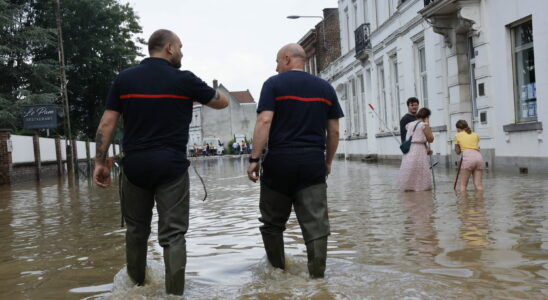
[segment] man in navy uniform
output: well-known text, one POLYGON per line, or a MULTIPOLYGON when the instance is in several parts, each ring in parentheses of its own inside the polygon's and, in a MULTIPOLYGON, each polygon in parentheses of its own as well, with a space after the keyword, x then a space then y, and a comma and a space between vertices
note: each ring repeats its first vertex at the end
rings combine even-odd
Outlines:
POLYGON ((126 250, 127 270, 130 277, 136 284, 143 285, 145 277, 147 244, 151 229, 152 211, 155 199, 159 218, 159 243, 163 247, 166 272, 166 291, 170 294, 182 295, 184 290, 186 258, 186 242, 185 237, 189 221, 189 183, 188 170, 189 162, 186 157, 186 147, 189 136, 189 125, 192 119, 193 100, 216 109, 225 108, 228 104, 227 97, 210 87, 199 78, 189 71, 181 71, 182 44, 178 36, 168 30, 158 30, 151 35, 148 42, 149 58, 144 59, 140 65, 123 71, 116 77, 108 96, 105 111, 99 125, 96 136, 96 154, 94 180, 99 187, 107 187, 111 181, 109 171, 104 163, 118 118, 122 114, 124 126, 123 149, 124 153, 121 189, 122 212, 127 225, 126 238, 126 250))
POLYGON ((327 251, 327 238, 330 233, 326 191, 326 178, 331 170, 331 165, 339 142, 339 120, 343 115, 335 92, 331 85, 323 79, 304 72, 304 65, 306 58, 303 48, 297 44, 288 44, 278 51, 276 70, 279 74, 268 79, 263 85, 257 110, 258 115, 254 132, 250 164, 247 172, 250 180, 256 182, 259 177, 260 166, 259 162, 261 153, 268 143, 268 150, 262 164, 263 172, 261 176, 260 206, 261 216, 260 220, 263 224, 260 228, 268 260, 274 267, 284 269, 285 263, 283 232, 293 206, 302 231, 307 251, 309 275, 313 278, 323 278, 325 270, 327 251))

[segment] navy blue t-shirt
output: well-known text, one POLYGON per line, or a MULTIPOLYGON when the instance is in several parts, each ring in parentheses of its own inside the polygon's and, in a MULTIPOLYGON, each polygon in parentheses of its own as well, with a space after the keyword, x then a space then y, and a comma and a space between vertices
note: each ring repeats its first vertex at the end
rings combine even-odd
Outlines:
POLYGON ((325 149, 326 139, 326 127, 328 119, 337 119, 344 116, 334 89, 328 82, 318 77, 302 71, 287 71, 269 78, 263 85, 257 111, 259 113, 266 110, 274 113, 269 135, 268 146, 269 150, 280 148, 314 148, 325 149))
POLYGON ((193 100, 206 105, 215 95, 215 91, 199 78, 189 71, 181 71, 174 67, 166 60, 159 58, 145 58, 139 66, 125 70, 119 74, 110 90, 106 104, 106 109, 116 111, 122 114, 124 127, 123 149, 125 156, 123 161, 125 174, 132 183, 142 187, 151 188, 180 176, 186 171, 189 164, 186 158, 186 146, 189 136, 189 125, 192 119, 193 100))

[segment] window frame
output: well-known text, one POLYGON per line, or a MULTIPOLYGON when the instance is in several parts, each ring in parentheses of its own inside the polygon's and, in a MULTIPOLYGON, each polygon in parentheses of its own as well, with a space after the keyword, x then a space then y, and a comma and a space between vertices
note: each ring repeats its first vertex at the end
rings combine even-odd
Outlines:
MULTIPOLYGON (((538 121, 538 98, 535 91, 535 97, 526 99, 523 102, 528 105, 533 102, 535 103, 535 116, 531 117, 522 117, 522 103, 520 95, 521 91, 519 84, 518 69, 518 57, 519 53, 523 53, 525 51, 532 50, 533 60, 533 66, 535 65, 534 58, 534 31, 532 21, 532 16, 528 16, 508 26, 510 31, 511 54, 512 60, 512 82, 514 94, 513 98, 515 115, 515 123, 526 123, 538 121), (532 41, 526 44, 516 46, 516 35, 518 28, 531 21, 532 34, 531 32, 532 41)), ((536 71, 534 66, 533 71, 535 78, 534 86, 536 86, 536 71)))
POLYGON ((400 92, 399 71, 398 62, 398 58, 397 54, 393 54, 389 59, 390 64, 391 82, 391 86, 393 106, 394 110, 392 114, 392 126, 394 130, 399 130, 399 121, 401 117, 401 113, 400 102, 401 98, 400 92))
POLYGON ((426 56, 426 49, 424 40, 420 40, 415 42, 415 46, 416 52, 415 56, 416 72, 416 86, 418 86, 418 95, 420 95, 419 99, 422 107, 428 107, 428 83, 426 56), (424 54, 424 65, 423 63, 421 52, 424 54), (424 70, 422 67, 424 66, 424 70))
POLYGON ((383 118, 383 120, 379 122, 379 131, 384 132, 386 131, 382 123, 382 122, 386 123, 388 118, 388 106, 386 102, 386 88, 385 75, 384 62, 383 61, 376 63, 377 75, 377 88, 378 92, 377 94, 378 98, 379 108, 381 112, 380 114, 383 118))

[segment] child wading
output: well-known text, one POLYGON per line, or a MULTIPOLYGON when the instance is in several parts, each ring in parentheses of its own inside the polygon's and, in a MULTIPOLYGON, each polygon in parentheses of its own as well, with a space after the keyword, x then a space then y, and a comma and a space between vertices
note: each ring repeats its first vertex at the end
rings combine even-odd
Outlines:
POLYGON ((482 179, 482 174, 484 166, 484 162, 481 154, 479 150, 479 145, 480 137, 474 132, 472 132, 465 120, 460 120, 456 122, 457 133, 455 136, 455 151, 458 155, 462 153, 461 174, 459 187, 460 191, 465 191, 470 177, 472 174, 474 185, 476 190, 483 190, 482 179))

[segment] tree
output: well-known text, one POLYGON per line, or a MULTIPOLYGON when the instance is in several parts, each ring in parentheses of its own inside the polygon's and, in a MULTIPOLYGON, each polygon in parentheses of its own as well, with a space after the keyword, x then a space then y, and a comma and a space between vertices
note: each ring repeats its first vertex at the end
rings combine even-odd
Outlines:
MULTIPOLYGON (((68 91, 71 121, 73 132, 80 136, 93 137, 102 113, 108 91, 116 75, 122 70, 136 64, 140 55, 138 43, 145 43, 142 39, 135 38, 136 34, 142 32, 137 16, 129 4, 121 4, 114 0, 73 0, 69 1, 61 1, 61 11, 65 58, 67 67, 68 91)), ((36 8, 43 13, 37 16, 37 23, 47 28, 55 27, 55 19, 51 2, 47 1, 40 1, 36 8)), ((36 55, 41 59, 57 59, 57 46, 48 46, 36 55)))
MULTIPOLYGON (((93 137, 101 115, 109 88, 118 72, 135 64, 140 54, 138 45, 145 42, 135 36, 142 31, 135 13, 129 4, 121 4, 114 0, 61 0, 61 11, 65 58, 67 67, 68 91, 72 128, 73 133, 81 137, 93 137)), ((21 129, 20 108, 21 104, 56 103, 61 106, 57 36, 55 19, 54 0, 0 0, 0 126, 15 129, 21 129)))
POLYGON ((56 61, 49 58, 36 59, 35 51, 56 45, 54 31, 47 27, 42 27, 35 24, 36 9, 34 7, 34 1, 17 1, 0 0, 0 127, 16 130, 21 128, 20 106, 24 104, 49 103, 54 103, 58 95, 59 90, 56 84, 56 61))

